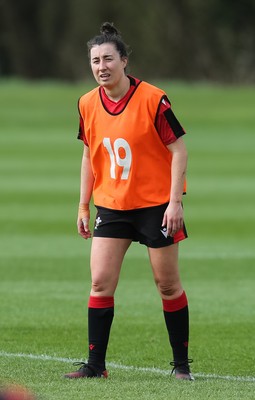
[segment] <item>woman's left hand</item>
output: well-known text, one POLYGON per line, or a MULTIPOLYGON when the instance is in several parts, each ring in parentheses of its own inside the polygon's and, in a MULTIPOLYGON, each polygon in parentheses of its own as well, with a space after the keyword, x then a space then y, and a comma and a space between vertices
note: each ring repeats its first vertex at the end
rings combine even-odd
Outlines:
POLYGON ((161 225, 167 228, 168 237, 169 236, 173 237, 179 230, 183 228, 183 208, 181 202, 171 202, 171 200, 164 214, 163 220, 161 225))

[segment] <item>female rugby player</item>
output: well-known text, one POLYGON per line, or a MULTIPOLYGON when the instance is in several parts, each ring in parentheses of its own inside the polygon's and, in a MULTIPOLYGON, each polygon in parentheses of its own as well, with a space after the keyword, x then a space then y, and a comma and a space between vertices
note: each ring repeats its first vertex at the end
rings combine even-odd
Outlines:
POLYGON ((104 23, 99 34, 88 42, 88 51, 91 68, 98 87, 79 98, 80 129, 79 137, 84 143, 81 171, 80 201, 77 224, 79 234, 85 239, 91 238, 89 205, 92 195, 97 211, 91 249, 91 271, 92 283, 88 306, 88 362, 75 363, 81 367, 76 371, 66 374, 67 378, 108 377, 105 363, 107 347, 114 314, 114 295, 118 282, 123 259, 132 241, 137 241, 147 247, 154 278, 161 299, 165 322, 173 355, 172 371, 177 379, 193 380, 189 366, 191 361, 188 357, 189 322, 187 297, 181 283, 178 266, 178 246, 187 236, 183 219, 182 196, 185 191, 185 177, 187 161, 187 153, 183 138, 185 132, 172 111, 170 102, 165 92, 158 88, 127 74, 128 50, 116 28, 111 23, 104 23))

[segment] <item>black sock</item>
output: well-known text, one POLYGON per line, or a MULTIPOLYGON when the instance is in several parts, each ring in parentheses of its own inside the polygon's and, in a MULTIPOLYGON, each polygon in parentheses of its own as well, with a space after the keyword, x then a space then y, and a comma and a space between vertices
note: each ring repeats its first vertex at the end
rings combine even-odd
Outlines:
POLYGON ((111 325, 113 320, 114 314, 114 297, 102 297, 90 296, 89 302, 88 315, 88 330, 89 348, 89 352, 88 363, 95 366, 105 369, 105 360, 106 354, 110 333, 111 325))
POLYGON ((170 300, 162 300, 163 304, 163 308, 165 320, 166 325, 173 354, 173 358, 175 362, 182 362, 188 360, 188 352, 189 330, 189 317, 187 297, 184 291, 183 293, 178 299, 170 300))

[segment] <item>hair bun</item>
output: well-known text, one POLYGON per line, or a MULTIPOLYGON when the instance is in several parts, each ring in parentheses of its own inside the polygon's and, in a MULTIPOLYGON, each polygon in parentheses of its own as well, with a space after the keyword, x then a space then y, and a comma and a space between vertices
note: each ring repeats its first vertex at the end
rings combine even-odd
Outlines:
POLYGON ((106 35, 113 35, 120 36, 119 32, 118 31, 113 25, 113 23, 105 22, 101 25, 100 32, 101 34, 106 35))

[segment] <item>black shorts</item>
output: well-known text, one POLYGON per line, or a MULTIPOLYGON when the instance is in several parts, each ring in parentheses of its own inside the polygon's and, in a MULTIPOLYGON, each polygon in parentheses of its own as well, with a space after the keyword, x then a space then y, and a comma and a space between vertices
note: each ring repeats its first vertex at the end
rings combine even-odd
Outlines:
POLYGON ((162 205, 126 211, 114 210, 98 206, 96 206, 97 212, 94 229, 94 237, 123 238, 130 239, 133 241, 137 241, 149 247, 156 248, 164 247, 178 242, 187 238, 187 234, 185 226, 178 232, 173 237, 167 236, 166 227, 162 227, 163 216, 168 204, 168 203, 162 205))

